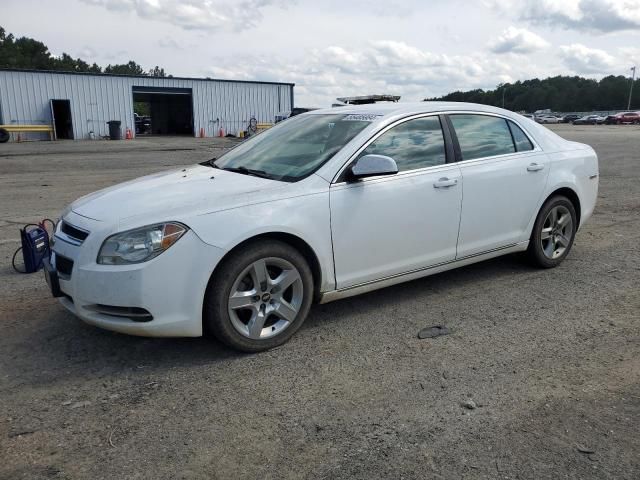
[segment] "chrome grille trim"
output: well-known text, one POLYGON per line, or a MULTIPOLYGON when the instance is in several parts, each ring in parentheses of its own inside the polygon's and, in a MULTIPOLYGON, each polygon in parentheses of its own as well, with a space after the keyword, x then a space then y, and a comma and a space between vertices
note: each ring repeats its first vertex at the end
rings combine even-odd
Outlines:
POLYGON ((70 223, 65 220, 61 220, 59 225, 56 229, 55 236, 56 238, 76 246, 80 246, 86 239, 90 233, 89 231, 76 226, 70 223))

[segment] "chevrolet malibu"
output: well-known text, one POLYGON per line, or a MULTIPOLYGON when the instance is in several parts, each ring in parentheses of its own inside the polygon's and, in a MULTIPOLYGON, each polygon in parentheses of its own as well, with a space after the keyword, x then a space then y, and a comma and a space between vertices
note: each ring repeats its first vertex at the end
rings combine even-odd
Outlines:
POLYGON ((576 233, 592 214, 598 190, 598 160, 592 147, 566 140, 523 116, 501 109, 473 104, 424 102, 417 104, 382 104, 312 111, 285 121, 216 158, 194 166, 144 177, 85 196, 70 205, 63 213, 55 232, 51 258, 44 271, 48 284, 62 305, 89 324, 127 334, 150 336, 199 336, 209 331, 227 345, 251 353, 283 344, 301 327, 313 302, 325 303, 514 252, 523 252, 540 268, 556 267, 569 255, 576 233))

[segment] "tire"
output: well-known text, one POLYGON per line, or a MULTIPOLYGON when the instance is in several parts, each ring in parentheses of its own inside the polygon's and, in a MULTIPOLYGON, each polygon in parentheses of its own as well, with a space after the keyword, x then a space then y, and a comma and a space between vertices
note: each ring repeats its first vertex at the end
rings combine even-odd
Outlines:
POLYGON ((250 243, 223 261, 210 280, 205 296, 203 318, 205 330, 211 333, 221 342, 235 349, 245 352, 259 352, 279 346, 289 340, 301 326, 306 318, 312 302, 314 289, 312 272, 304 257, 295 249, 287 244, 276 240, 261 240, 250 243))
POLYGON ((5 143, 9 141, 10 137, 10 133, 5 129, 0 129, 0 143, 5 143))
POLYGON ((571 250, 574 241, 577 228, 577 217, 575 209, 572 203, 568 198, 561 195, 557 195, 548 199, 542 207, 535 221, 527 252, 528 258, 533 265, 542 268, 553 268, 557 266, 564 260, 571 250))

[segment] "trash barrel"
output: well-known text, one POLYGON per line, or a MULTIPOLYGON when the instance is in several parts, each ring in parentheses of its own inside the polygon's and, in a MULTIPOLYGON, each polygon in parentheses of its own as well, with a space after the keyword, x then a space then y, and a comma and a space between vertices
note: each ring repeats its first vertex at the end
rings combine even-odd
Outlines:
POLYGON ((121 121, 113 120, 112 120, 107 122, 107 123, 109 127, 109 134, 110 140, 120 140, 121 138, 121 121))

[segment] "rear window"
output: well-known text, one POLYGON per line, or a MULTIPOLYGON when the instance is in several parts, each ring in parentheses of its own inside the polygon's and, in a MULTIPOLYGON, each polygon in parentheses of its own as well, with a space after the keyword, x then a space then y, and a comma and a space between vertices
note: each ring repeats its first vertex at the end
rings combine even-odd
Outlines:
POLYGON ((469 114, 452 114, 450 118, 459 142, 463 160, 468 160, 512 153, 516 151, 510 130, 506 120, 502 118, 483 115, 469 114))
POLYGON ((514 143, 516 147, 517 152, 520 152, 533 150, 533 145, 521 128, 517 126, 514 122, 510 121, 509 120, 508 124, 512 134, 514 143))

